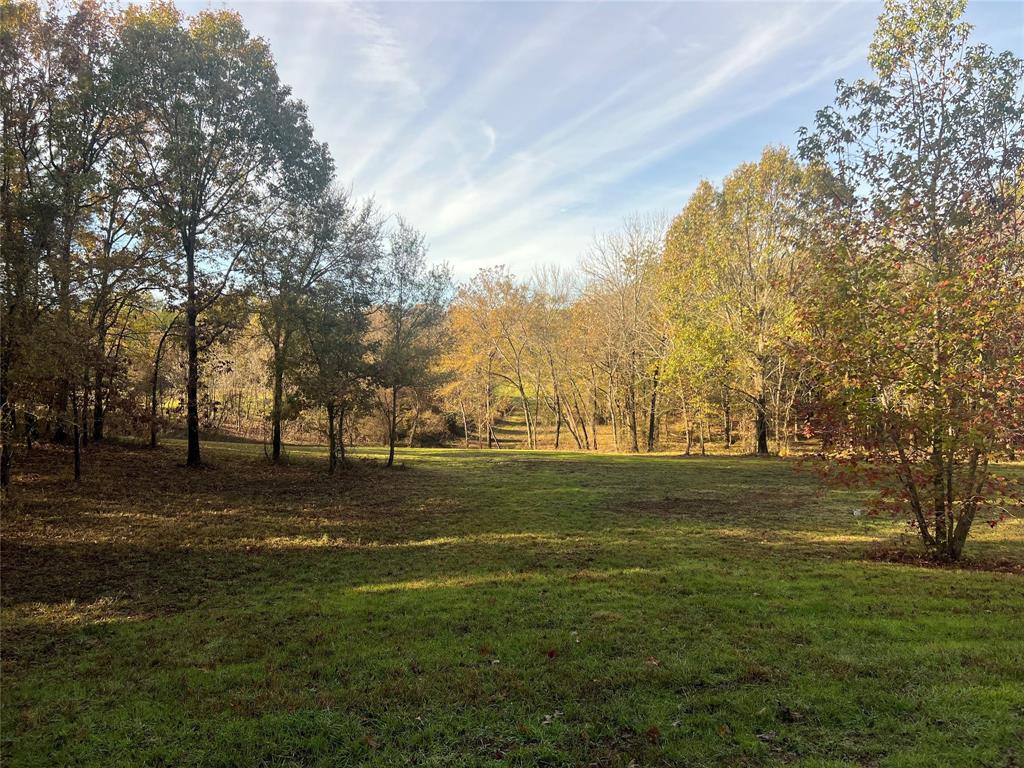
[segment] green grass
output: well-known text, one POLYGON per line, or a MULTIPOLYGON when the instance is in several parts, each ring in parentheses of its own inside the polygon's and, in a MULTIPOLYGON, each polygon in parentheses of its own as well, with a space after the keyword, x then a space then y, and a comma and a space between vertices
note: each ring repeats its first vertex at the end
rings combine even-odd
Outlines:
MULTIPOLYGON (((204 448, 213 468, 191 473, 179 466, 180 445, 158 451, 110 447, 88 451, 83 484, 68 483, 65 456, 48 449, 24 460, 3 519, 3 766, 355 766, 359 765, 516 766, 1019 766, 1024 757, 1024 577, 992 570, 927 568, 871 560, 874 548, 914 542, 899 523, 852 515, 861 502, 853 492, 825 492, 785 461, 442 450, 404 451, 394 472, 362 459, 337 478, 325 477, 321 450, 293 448, 287 466, 270 468, 253 446, 220 444, 204 448)), ((1024 523, 980 529, 967 554, 977 560, 1024 560, 1024 523)))

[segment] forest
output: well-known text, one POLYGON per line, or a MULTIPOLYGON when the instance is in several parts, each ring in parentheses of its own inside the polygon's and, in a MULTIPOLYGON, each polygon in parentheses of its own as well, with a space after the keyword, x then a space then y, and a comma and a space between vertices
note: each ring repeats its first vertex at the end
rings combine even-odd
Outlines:
POLYGON ((328 442, 332 472, 352 444, 395 444, 643 452, 725 450, 783 455, 811 447, 846 472, 863 469, 888 492, 887 502, 909 507, 925 541, 956 557, 978 510, 1001 498, 988 459, 1014 456, 1024 442, 1024 397, 1021 206, 1024 147, 1020 58, 970 43, 960 4, 892 5, 882 17, 869 55, 877 79, 839 84, 835 100, 801 131, 797 151, 774 145, 715 184, 703 181, 674 218, 639 213, 596 238, 575 269, 541 268, 524 277, 494 266, 455 286, 449 267, 429 261, 427 239, 413 224, 347 188, 299 102, 278 79, 271 51, 230 11, 204 11, 186 18, 169 3, 115 10, 97 2, 48 6, 6 1, 4 13, 2 482, 8 484, 17 446, 40 440, 73 445, 73 474, 89 470, 88 446, 115 434, 158 442, 161 432, 186 435, 188 466, 201 464, 200 434, 262 441, 277 462, 285 442, 328 442))
POLYGON ((518 275, 500 263, 464 276, 430 254, 431 221, 412 221, 350 184, 262 40, 230 9, 184 13, 168 1, 120 6, 97 0, 0 0, 2 301, 0 309, 0 481, 4 510, 4 754, 16 764, 457 765, 1016 765, 1021 758, 1020 525, 1024 510, 1024 59, 974 40, 963 0, 886 0, 867 54, 871 77, 836 83, 834 101, 720 179, 703 179, 673 212, 639 211, 596 234, 586 251, 518 275), (681 625, 707 628, 712 644, 672 634, 681 625), (353 635, 344 649, 333 633, 344 623, 353 635), (868 719, 866 700, 890 707, 868 719), (836 589, 838 610, 817 596, 836 589))

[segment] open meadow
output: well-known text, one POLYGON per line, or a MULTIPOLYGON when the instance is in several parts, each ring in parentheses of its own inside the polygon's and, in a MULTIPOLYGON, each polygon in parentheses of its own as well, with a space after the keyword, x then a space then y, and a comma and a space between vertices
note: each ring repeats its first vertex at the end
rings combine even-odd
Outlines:
POLYGON ((291 449, 281 467, 266 462, 259 446, 220 443, 206 446, 207 469, 187 471, 179 443, 155 451, 116 445, 90 448, 81 484, 71 482, 65 451, 44 447, 23 456, 2 524, 3 664, 2 761, 5 766, 353 766, 358 765, 517 766, 1018 766, 1024 759, 1024 520, 976 530, 959 570, 884 561, 885 551, 919 546, 902 523, 854 515, 861 500, 854 492, 827 492, 791 461, 742 457, 694 458, 440 449, 399 451, 397 469, 384 470, 377 451, 363 449, 334 479, 326 476, 323 449, 291 449))

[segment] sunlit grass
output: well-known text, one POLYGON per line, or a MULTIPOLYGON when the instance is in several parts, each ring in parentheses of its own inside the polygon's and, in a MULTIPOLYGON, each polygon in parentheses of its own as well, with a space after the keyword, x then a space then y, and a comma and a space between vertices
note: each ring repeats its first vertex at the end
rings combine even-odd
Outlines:
MULTIPOLYGON (((82 485, 70 483, 66 455, 48 448, 25 461, 3 519, 3 764, 8 765, 619 765, 1012 765, 1024 757, 1024 588, 1021 575, 999 571, 935 569, 871 560, 877 549, 917 546, 903 522, 853 515, 864 499, 854 491, 826 492, 789 462, 738 457, 689 458, 457 450, 399 451, 400 470, 384 471, 378 450, 358 449, 350 466, 331 479, 322 448, 290 448, 283 467, 265 463, 260 445, 206 445, 208 469, 192 473, 180 466, 182 447, 173 443, 158 452, 112 447, 88 450, 82 485)), ((980 529, 966 552, 975 563, 1024 560, 1024 528, 1016 521, 980 529)))

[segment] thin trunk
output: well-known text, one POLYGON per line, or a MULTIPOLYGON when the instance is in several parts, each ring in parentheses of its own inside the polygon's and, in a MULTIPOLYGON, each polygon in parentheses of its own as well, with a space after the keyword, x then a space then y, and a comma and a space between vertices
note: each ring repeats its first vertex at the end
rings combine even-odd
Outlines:
MULTIPOLYGON (((104 401, 103 378, 103 364, 98 364, 95 371, 94 382, 93 428, 92 433, 93 441, 102 441, 104 437, 104 401)), ((101 340, 100 345, 101 352, 103 343, 101 340)))
POLYGON ((0 352, 0 488, 8 488, 10 481, 13 452, 14 428, 14 406, 9 400, 9 352, 8 345, 6 342, 0 352))
POLYGON ((274 358, 272 402, 272 459, 273 463, 279 463, 282 450, 282 436, 281 431, 282 421, 283 399, 284 356, 282 346, 280 342, 274 347, 274 358))
POLYGON ((949 528, 947 521, 945 472, 940 431, 935 428, 932 438, 932 454, 931 458, 932 470, 932 486, 934 526, 934 536, 936 544, 945 554, 949 555, 949 528))
POLYGON ((637 407, 637 398, 635 378, 635 364, 631 364, 630 377, 629 384, 627 388, 627 398, 628 420, 631 442, 631 452, 635 453, 639 452, 638 430, 637 407))
POLYGON ((186 321, 187 372, 186 388, 187 410, 186 418, 187 424, 187 451, 186 466, 193 468, 201 466, 199 427, 198 386, 199 371, 197 322, 198 318, 198 301, 193 238, 185 237, 186 247, 187 296, 185 317, 186 321))
POLYGON ((464 402, 460 396, 459 400, 462 419, 464 432, 464 441, 466 450, 470 448, 470 439, 467 414, 464 402))
POLYGON ((574 387, 573 398, 573 407, 575 411, 575 416, 573 419, 570 411, 570 418, 567 423, 574 438, 578 448, 582 450, 591 448, 591 437, 588 433, 586 424, 586 420, 581 410, 579 402, 580 396, 574 387), (574 424, 574 420, 579 424, 578 429, 574 424))
POLYGON ((540 385, 541 377, 539 367, 538 369, 536 383, 534 411, 533 413, 534 425, 533 448, 536 449, 539 447, 539 436, 538 432, 541 415, 541 389, 540 385))
POLYGON ((330 400, 325 403, 325 407, 327 419, 329 450, 329 474, 333 475, 336 469, 337 465, 336 434, 335 427, 335 404, 333 400, 330 400))
POLYGON ((613 447, 616 452, 619 452, 618 427, 618 422, 616 416, 616 411, 614 399, 614 386, 611 371, 609 371, 609 388, 608 393, 609 415, 613 437, 613 447))
POLYGON ((412 448, 418 426, 418 422, 420 417, 420 401, 418 392, 415 392, 415 403, 414 418, 408 437, 407 446, 412 448))
POLYGON ((598 413, 598 390, 596 382, 596 372, 593 364, 591 367, 592 399, 591 422, 591 441, 593 450, 598 451, 597 425, 598 413))
POLYGON ((981 458, 981 451, 977 448, 973 448, 969 463, 968 478, 965 484, 967 496, 964 502, 964 508, 952 534, 951 539, 950 557, 955 560, 959 559, 973 523, 977 508, 977 501, 986 479, 987 471, 987 458, 981 458), (981 466, 979 467, 979 457, 981 466))
POLYGON ((73 389, 71 397, 71 405, 75 416, 73 420, 72 436, 74 445, 73 450, 73 465, 74 479, 77 483, 81 478, 81 450, 80 427, 77 415, 77 395, 73 389))
POLYGON ((388 467, 392 467, 394 463, 396 437, 397 435, 397 396, 398 390, 397 386, 393 386, 391 392, 391 404, 388 429, 389 443, 389 453, 386 465, 388 467))
POLYGON ((82 446, 85 447, 89 444, 89 432, 88 428, 89 394, 88 387, 84 384, 88 382, 88 374, 87 371, 84 377, 83 394, 81 409, 79 416, 80 420, 81 440, 82 446))
POLYGON ((913 475, 913 469, 902 443, 895 430, 889 429, 889 436, 897 452, 899 460, 898 475, 908 495, 913 513, 923 540, 929 546, 935 543, 929 531, 922 504, 913 475))
POLYGON ((153 373, 151 385, 150 420, 150 448, 157 448, 157 425, 158 387, 160 366, 164 345, 177 320, 175 316, 164 331, 159 342, 155 355, 153 373))
POLYGON ((345 425, 345 418, 346 408, 344 402, 342 402, 339 408, 338 421, 338 443, 340 451, 339 459, 342 464, 345 464, 346 460, 345 445, 345 433, 344 429, 345 425))
POLYGON ((485 382, 485 425, 487 436, 487 447, 489 450, 492 446, 491 411, 491 399, 490 401, 491 389, 492 359, 489 355, 488 362, 487 376, 485 382))
POLYGON ((723 426, 724 430, 724 443, 726 448, 730 449, 733 442, 732 423, 731 400, 729 386, 723 386, 722 395, 722 400, 724 420, 723 426))
POLYGON ((520 384, 518 388, 525 417, 526 425, 527 429, 528 447, 532 449, 536 448, 535 441, 534 427, 531 416, 529 401, 528 397, 523 386, 520 384))
POLYGON ((554 449, 557 450, 560 448, 560 435, 562 424, 562 409, 560 396, 556 389, 555 402, 555 426, 554 449))
POLYGON ((684 427, 686 435, 686 444, 685 453, 688 457, 691 453, 692 445, 692 433, 689 415, 689 411, 687 402, 684 397, 682 404, 682 408, 684 423, 684 427))
POLYGON ((659 380, 659 365, 656 363, 653 373, 651 398, 647 440, 647 452, 653 452, 655 443, 656 417, 657 409, 657 399, 659 380))

